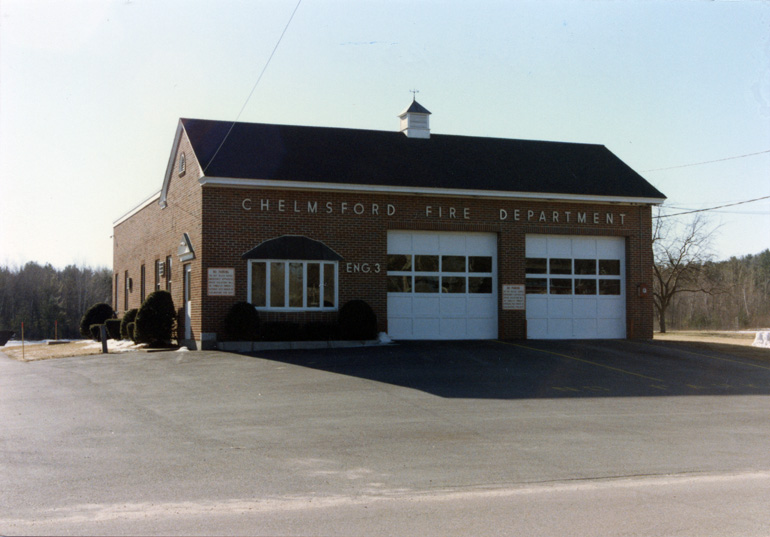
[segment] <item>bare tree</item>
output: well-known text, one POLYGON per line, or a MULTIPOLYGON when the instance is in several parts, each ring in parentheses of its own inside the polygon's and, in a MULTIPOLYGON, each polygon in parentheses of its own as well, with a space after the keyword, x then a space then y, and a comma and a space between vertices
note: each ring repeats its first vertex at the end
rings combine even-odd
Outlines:
POLYGON ((697 213, 689 223, 682 224, 658 214, 653 223, 653 243, 654 265, 653 298, 655 310, 658 316, 660 332, 666 333, 666 313, 674 297, 680 293, 693 293, 698 292, 713 293, 715 290, 709 279, 703 277, 706 263, 712 259, 711 240, 716 230, 701 213, 697 213))

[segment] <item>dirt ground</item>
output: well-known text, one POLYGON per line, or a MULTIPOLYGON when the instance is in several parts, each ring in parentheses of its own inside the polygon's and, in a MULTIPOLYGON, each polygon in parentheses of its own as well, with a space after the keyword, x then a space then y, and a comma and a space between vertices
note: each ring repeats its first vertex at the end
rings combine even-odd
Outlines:
MULTIPOLYGON (((90 340, 72 341, 71 342, 47 344, 49 343, 39 343, 22 346, 5 346, 0 348, 0 352, 15 360, 22 361, 33 361, 57 358, 102 354, 101 344, 90 340)), ((108 351, 111 353, 126 352, 130 350, 139 350, 135 347, 131 348, 125 344, 127 342, 116 342, 113 340, 108 340, 108 351)))
POLYGON ((754 359, 770 361, 770 349, 751 346, 756 336, 754 332, 706 331, 670 331, 664 334, 656 332, 654 336, 654 341, 666 341, 675 346, 689 345, 705 350, 728 352, 735 355, 754 359))
MULTIPOLYGON (((655 333, 654 340, 671 342, 672 346, 688 344, 702 349, 733 353, 739 356, 770 361, 770 349, 751 346, 755 337, 753 332, 701 331, 670 331, 664 334, 655 333)), ((7 346, 0 348, 0 352, 18 361, 32 361, 58 358, 101 354, 101 344, 88 340, 77 341, 57 344, 39 344, 26 345, 23 350, 21 346, 7 346)), ((125 342, 116 342, 109 339, 108 344, 110 353, 126 352, 139 349, 135 347, 127 346, 125 342)))

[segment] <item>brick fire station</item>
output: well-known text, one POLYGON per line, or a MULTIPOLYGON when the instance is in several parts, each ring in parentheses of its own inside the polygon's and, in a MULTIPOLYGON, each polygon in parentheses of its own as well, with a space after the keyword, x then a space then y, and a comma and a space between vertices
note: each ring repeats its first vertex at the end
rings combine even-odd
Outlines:
POLYGON ((195 348, 212 348, 223 336, 224 319, 234 302, 247 301, 259 310, 261 321, 334 322, 341 306, 351 299, 366 300, 378 317, 378 329, 394 339, 526 339, 651 338, 653 333, 651 207, 664 202, 664 195, 602 145, 431 134, 428 110, 415 101, 401 114, 399 132, 183 119, 179 121, 161 190, 114 222, 114 305, 119 313, 138 306, 155 289, 169 289, 179 312, 179 342, 195 348))

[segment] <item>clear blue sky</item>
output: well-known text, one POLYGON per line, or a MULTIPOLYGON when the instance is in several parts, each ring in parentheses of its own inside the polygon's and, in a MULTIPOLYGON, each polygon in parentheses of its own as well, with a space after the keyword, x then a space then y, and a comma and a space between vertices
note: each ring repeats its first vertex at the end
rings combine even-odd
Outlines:
MULTIPOLYGON (((419 88, 418 100, 432 112, 431 129, 437 133, 595 143, 605 145, 667 195, 672 208, 700 209, 770 195, 770 2, 758 1, 495 1, 303 0, 279 47, 241 117, 241 121, 394 130, 399 126, 396 116, 411 101, 410 89, 419 88), (762 154, 696 166, 674 167, 750 154, 762 154)), ((0 264, 18 265, 31 260, 63 266, 71 263, 112 266, 112 222, 160 187, 179 117, 235 120, 298 1, 154 0, 79 1, 3 0, 0 4, 0 264)), ((721 227, 713 248, 718 259, 758 252, 770 247, 770 199, 707 213, 721 227)))

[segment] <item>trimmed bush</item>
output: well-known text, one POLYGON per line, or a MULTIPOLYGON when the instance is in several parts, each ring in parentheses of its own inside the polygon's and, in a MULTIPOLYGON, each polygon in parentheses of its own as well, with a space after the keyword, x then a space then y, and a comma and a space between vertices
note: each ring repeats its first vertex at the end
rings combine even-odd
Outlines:
POLYGON ((135 322, 129 322, 126 327, 126 331, 127 339, 131 339, 134 343, 138 343, 135 335, 135 322))
POLYGON ((259 339, 259 314, 253 305, 246 302, 236 302, 230 309, 225 319, 225 333, 227 338, 232 341, 255 341, 259 339))
POLYGON ((101 324, 93 324, 89 327, 90 338, 97 342, 101 342, 101 324))
POLYGON ((114 312, 110 305, 103 303, 97 303, 89 308, 83 316, 81 320, 79 330, 82 337, 86 338, 90 338, 92 337, 90 329, 91 325, 103 324, 106 320, 114 317, 114 312))
POLYGON ((118 341, 121 339, 120 329, 121 327, 122 321, 118 319, 109 319, 104 322, 106 327, 109 338, 118 341))
POLYGON ((351 340, 369 340, 377 338, 377 318, 371 307, 364 300, 351 300, 342 306, 339 313, 338 322, 342 339, 351 340))
POLYGON ((135 337, 138 342, 153 345, 165 344, 170 343, 176 322, 176 312, 171 295, 168 291, 162 290, 151 293, 139 309, 135 319, 135 337))
POLYGON ((131 309, 126 312, 123 317, 121 321, 120 328, 120 335, 122 339, 133 339, 133 329, 129 333, 128 326, 129 324, 134 322, 138 311, 138 309, 131 309))
POLYGON ((263 340, 268 341, 296 341, 299 339, 300 331, 300 325, 294 322, 280 321, 276 321, 272 322, 263 323, 261 330, 263 340))
POLYGON ((337 324, 324 322, 308 322, 302 327, 301 334, 301 339, 309 341, 329 341, 339 339, 339 328, 337 324))

